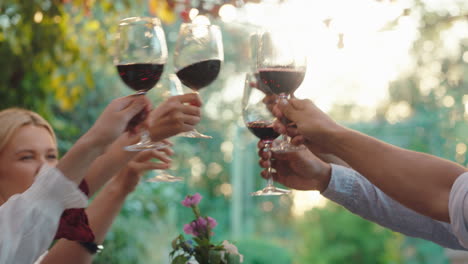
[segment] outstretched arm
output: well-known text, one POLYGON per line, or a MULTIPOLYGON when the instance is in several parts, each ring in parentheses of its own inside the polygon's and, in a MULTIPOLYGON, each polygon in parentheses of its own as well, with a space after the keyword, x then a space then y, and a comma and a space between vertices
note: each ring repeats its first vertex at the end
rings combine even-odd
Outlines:
POLYGON ((334 142, 330 146, 334 154, 342 158, 355 169, 365 176, 374 184, 391 197, 418 212, 441 221, 450 222, 448 205, 451 188, 457 177, 466 171, 465 168, 453 162, 423 153, 402 149, 367 136, 355 131, 346 129, 334 135, 330 142, 334 142))
POLYGON ((403 149, 386 143, 353 130, 342 127, 335 122, 314 105, 310 100, 292 99, 288 102, 283 100, 277 105, 276 114, 279 116, 284 115, 295 123, 298 127, 286 127, 279 123, 275 125, 280 132, 286 130, 294 137, 293 142, 298 143, 304 142, 308 147, 314 150, 318 149, 326 153, 331 153, 342 159, 387 194, 404 205, 420 213, 441 221, 449 222, 449 213, 448 206, 450 190, 456 178, 464 172, 465 168, 453 162, 430 155, 418 152, 403 149))
MULTIPOLYGON (((316 155, 308 150, 302 150, 297 152, 285 153, 273 153, 273 159, 272 165, 276 172, 273 176, 277 182, 281 183, 291 188, 306 190, 318 190, 325 197, 341 205, 351 212, 394 231, 402 233, 406 235, 425 239, 446 247, 457 249, 464 249, 457 239, 450 224, 444 222, 440 222, 418 213, 404 206, 392 199, 372 184, 365 178, 353 169, 349 168, 339 159, 331 155, 316 155), (329 164, 325 162, 339 163, 344 165, 329 164)), ((261 158, 260 165, 265 168, 267 167, 269 154, 259 150, 261 158)), ((261 142, 258 147, 264 148, 261 142)))

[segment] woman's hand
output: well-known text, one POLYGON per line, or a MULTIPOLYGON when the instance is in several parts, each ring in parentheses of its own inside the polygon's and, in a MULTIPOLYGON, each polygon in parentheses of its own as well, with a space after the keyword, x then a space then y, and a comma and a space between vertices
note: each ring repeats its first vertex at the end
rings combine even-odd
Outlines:
POLYGON ((98 144, 102 144, 104 147, 111 143, 124 132, 129 125, 130 120, 143 111, 147 111, 152 106, 149 100, 146 96, 132 95, 115 99, 106 107, 87 134, 90 137, 94 138, 98 144))
POLYGON ((127 166, 123 169, 111 180, 110 184, 113 184, 117 186, 121 192, 127 194, 135 190, 135 188, 138 184, 143 174, 148 171, 151 170, 168 169, 171 164, 171 160, 169 156, 173 155, 173 151, 168 148, 158 150, 150 150, 139 152, 132 160, 128 162, 127 166), (156 162, 154 159, 160 160, 156 162))
POLYGON ((173 96, 169 98, 158 106, 158 107, 151 111, 150 115, 147 121, 151 137, 153 141, 160 141, 183 132, 190 131, 199 123, 201 116, 201 112, 200 107, 202 104, 200 97, 195 93, 173 96))

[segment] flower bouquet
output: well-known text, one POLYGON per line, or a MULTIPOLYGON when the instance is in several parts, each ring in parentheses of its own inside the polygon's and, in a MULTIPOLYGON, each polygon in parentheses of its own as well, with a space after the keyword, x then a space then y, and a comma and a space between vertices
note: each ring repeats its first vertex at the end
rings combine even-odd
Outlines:
POLYGON ((211 238, 214 234, 212 230, 217 226, 216 220, 208 216, 206 217, 201 215, 198 205, 202 198, 201 194, 197 193, 194 195, 187 195, 185 199, 182 201, 182 205, 186 207, 191 208, 196 218, 188 224, 185 224, 183 229, 186 235, 192 235, 192 239, 187 239, 181 234, 172 241, 172 247, 173 249, 170 254, 171 260, 171 264, 184 264, 188 263, 211 264, 237 264, 243 262, 243 256, 238 251, 236 246, 225 240, 221 243, 214 244, 211 240, 211 238))

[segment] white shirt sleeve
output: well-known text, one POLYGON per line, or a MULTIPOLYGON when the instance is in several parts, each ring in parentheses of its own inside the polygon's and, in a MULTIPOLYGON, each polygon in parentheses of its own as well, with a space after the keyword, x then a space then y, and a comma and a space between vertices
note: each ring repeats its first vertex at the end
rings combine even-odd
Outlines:
MULTIPOLYGON (((332 173, 329 186, 322 194, 329 199, 341 205, 350 211, 366 219, 397 232, 399 232, 408 236, 416 237, 431 241, 445 247, 455 249, 461 249, 465 250, 464 245, 459 243, 453 231, 452 226, 448 223, 435 220, 420 214, 402 205, 388 196, 364 177, 354 170, 341 166, 332 164, 332 173)), ((468 188, 465 188, 466 195, 468 188)), ((466 181, 466 186, 468 186, 468 181, 466 181)), ((468 236, 465 237, 468 242, 468 236)), ((464 211, 468 212, 468 209, 464 211)))
POLYGON ((452 227, 455 234, 458 240, 464 247, 468 248, 468 231, 467 227, 468 223, 468 173, 462 173, 456 180, 453 185, 450 193, 449 204, 449 214, 452 227))
POLYGON ((32 263, 36 260, 47 250, 53 239, 57 229, 60 217, 64 210, 70 208, 82 208, 87 206, 87 197, 81 192, 76 184, 66 178, 58 169, 45 166, 43 166, 37 176, 33 184, 23 193, 11 196, 0 208, 0 263, 20 263, 28 264, 32 263))

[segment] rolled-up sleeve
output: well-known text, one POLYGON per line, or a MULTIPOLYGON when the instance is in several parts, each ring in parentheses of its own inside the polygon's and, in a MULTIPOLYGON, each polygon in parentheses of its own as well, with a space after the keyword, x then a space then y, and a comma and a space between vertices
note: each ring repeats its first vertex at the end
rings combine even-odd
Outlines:
POLYGON ((57 228, 61 214, 65 209, 72 208, 82 208, 87 206, 87 197, 79 190, 77 185, 65 177, 58 169, 45 166, 43 166, 40 171, 31 187, 23 193, 14 195, 7 200, 0 208, 0 231, 2 235, 0 237, 0 263, 33 263, 41 254, 45 252, 51 243, 57 228))
MULTIPOLYGON (((450 224, 432 219, 431 218, 420 214, 404 206, 387 195, 357 172, 351 169, 337 165, 332 165, 332 173, 330 182, 328 187, 322 194, 327 198, 341 205, 350 211, 366 219, 397 232, 410 236, 420 238, 434 242, 444 247, 455 249, 466 249, 457 240, 450 224)), ((468 181, 466 183, 468 187, 468 181)))

